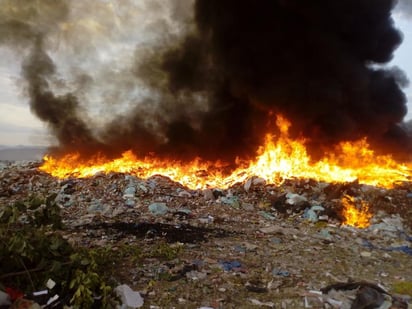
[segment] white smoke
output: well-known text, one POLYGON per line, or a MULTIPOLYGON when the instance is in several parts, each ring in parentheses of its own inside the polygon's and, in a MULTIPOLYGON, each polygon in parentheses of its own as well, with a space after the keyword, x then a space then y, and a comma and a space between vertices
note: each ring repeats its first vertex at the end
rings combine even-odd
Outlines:
POLYGON ((395 12, 399 14, 403 17, 410 18, 412 18, 412 0, 398 0, 398 3, 395 9, 395 12))

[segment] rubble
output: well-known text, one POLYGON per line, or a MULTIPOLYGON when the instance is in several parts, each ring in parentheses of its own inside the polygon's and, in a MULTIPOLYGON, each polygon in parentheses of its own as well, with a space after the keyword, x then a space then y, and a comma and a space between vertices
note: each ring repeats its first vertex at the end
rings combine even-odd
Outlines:
MULTIPOLYGON (((53 198, 61 210, 64 226, 59 233, 72 244, 86 248, 106 248, 112 252, 120 252, 123 247, 135 248, 137 253, 120 254, 114 265, 106 265, 123 304, 133 308, 251 308, 255 307, 280 308, 364 308, 369 305, 379 308, 412 308, 412 216, 411 183, 400 184, 392 189, 385 189, 353 183, 343 184, 330 184, 300 179, 286 180, 281 186, 274 186, 259 178, 251 178, 228 189, 214 188, 203 190, 192 190, 161 176, 142 179, 120 173, 100 174, 88 178, 59 180, 37 170, 38 162, 3 164, 0 173, 0 214, 6 205, 38 196, 53 198), (343 225, 341 198, 347 194, 368 202, 373 215, 369 227, 364 229, 343 225)), ((0 274, 0 304, 5 305, 12 301, 16 302, 5 289, 10 274, 0 274)), ((53 277, 43 286, 34 287, 38 292, 45 288, 54 289, 62 283, 53 277)), ((48 299, 56 294, 50 293, 48 299)))

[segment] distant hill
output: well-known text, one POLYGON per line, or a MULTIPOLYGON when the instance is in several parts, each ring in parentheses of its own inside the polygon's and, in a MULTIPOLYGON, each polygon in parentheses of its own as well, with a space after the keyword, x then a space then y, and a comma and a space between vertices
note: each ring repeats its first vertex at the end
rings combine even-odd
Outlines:
POLYGON ((46 153, 47 147, 37 146, 10 146, 0 145, 0 161, 20 161, 31 160, 41 160, 45 153, 46 153))

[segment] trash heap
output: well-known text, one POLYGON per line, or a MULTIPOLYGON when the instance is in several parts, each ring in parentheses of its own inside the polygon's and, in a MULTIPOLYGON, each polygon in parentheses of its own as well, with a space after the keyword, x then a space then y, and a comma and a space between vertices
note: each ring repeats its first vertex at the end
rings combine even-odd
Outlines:
MULTIPOLYGON (((324 183, 306 179, 289 179, 277 187, 256 176, 227 189, 213 188, 202 190, 191 190, 160 175, 145 179, 118 173, 100 174, 87 178, 58 180, 38 170, 39 162, 8 162, 0 164, 0 219, 14 220, 12 208, 20 208, 20 213, 6 231, 16 233, 10 226, 24 227, 27 222, 38 227, 37 231, 45 231, 49 240, 62 239, 61 243, 51 243, 49 247, 33 247, 30 252, 35 256, 36 250, 49 250, 47 254, 60 266, 60 273, 50 265, 43 265, 32 268, 17 263, 9 266, 3 264, 8 259, 0 253, 0 308, 86 308, 98 304, 122 308, 332 308, 412 308, 412 183, 397 184, 393 189, 385 189, 356 183, 324 183), (345 197, 368 203, 370 216, 367 227, 361 228, 345 224, 344 206, 342 202, 345 197), (100 284, 90 294, 81 294, 88 281, 93 286, 93 279, 100 284), (55 211, 59 211, 61 225, 50 223, 55 211), (60 259, 66 252, 70 251, 70 260, 60 259), (96 275, 106 280, 103 288, 96 275), (90 302, 82 304, 82 296, 90 302), (72 281, 65 282, 63 274, 72 281), (24 286, 18 286, 24 282, 30 282, 24 286)), ((0 250, 12 250, 3 246, 0 250)), ((28 249, 20 247, 22 253, 28 249)))

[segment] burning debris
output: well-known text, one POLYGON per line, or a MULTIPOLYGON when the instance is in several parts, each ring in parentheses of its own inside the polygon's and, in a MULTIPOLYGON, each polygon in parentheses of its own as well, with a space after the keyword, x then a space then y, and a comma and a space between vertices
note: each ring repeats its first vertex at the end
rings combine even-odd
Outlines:
POLYGON ((355 198, 348 195, 345 195, 342 199, 342 204, 344 208, 343 212, 343 216, 346 220, 342 223, 360 228, 364 228, 369 226, 369 222, 373 214, 369 212, 369 206, 367 202, 361 200, 357 203, 355 198))
POLYGON ((411 174, 411 166, 397 163, 389 156, 376 156, 364 139, 354 143, 341 143, 333 152, 329 153, 320 161, 313 163, 307 153, 304 139, 295 140, 291 139, 288 131, 291 124, 286 119, 277 116, 277 125, 280 131, 280 135, 275 137, 268 134, 264 145, 258 151, 256 158, 250 161, 238 159, 236 168, 231 168, 228 163, 203 161, 198 158, 190 162, 177 161, 147 157, 143 160, 139 159, 130 151, 124 153, 121 158, 112 160, 102 157, 98 157, 83 161, 79 153, 67 155, 60 159, 46 156, 44 164, 39 169, 59 178, 73 177, 89 177, 97 173, 124 172, 131 173, 139 177, 146 178, 159 174, 166 176, 190 188, 195 189, 211 187, 220 188, 227 188, 239 182, 243 182, 255 176, 261 177, 269 183, 280 184, 287 179, 293 178, 312 179, 329 182, 350 182, 356 180, 364 184, 375 185, 390 188, 395 184, 410 180, 411 174))

